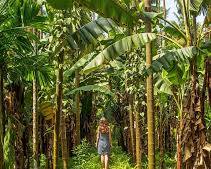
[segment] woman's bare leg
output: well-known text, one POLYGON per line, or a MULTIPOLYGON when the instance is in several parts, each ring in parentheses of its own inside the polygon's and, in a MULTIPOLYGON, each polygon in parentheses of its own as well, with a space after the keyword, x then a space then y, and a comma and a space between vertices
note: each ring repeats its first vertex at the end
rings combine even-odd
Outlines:
POLYGON ((105 169, 108 169, 108 164, 109 158, 107 153, 105 156, 105 169))
POLYGON ((105 156, 103 155, 101 155, 101 160, 102 168, 105 169, 105 156))

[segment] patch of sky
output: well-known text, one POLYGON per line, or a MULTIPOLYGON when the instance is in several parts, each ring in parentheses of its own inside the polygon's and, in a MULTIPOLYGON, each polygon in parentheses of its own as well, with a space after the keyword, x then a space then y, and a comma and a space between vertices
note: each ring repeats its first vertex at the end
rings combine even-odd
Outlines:
MULTIPOLYGON (((175 16, 178 14, 177 9, 176 3, 175 0, 166 0, 166 8, 168 12, 167 18, 168 20, 172 20, 177 22, 178 20, 179 19, 175 16)), ((201 15, 197 16, 197 22, 199 23, 203 23, 205 16, 203 14, 199 14, 201 15)), ((162 0, 161 0, 161 4, 163 4, 162 0)))

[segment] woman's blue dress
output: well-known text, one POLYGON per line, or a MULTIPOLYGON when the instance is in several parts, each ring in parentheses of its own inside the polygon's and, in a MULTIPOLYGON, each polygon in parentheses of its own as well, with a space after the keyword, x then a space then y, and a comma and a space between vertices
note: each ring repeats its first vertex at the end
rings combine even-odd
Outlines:
POLYGON ((103 155, 108 155, 110 152, 110 148, 109 137, 109 133, 99 133, 99 137, 98 148, 98 154, 103 155))

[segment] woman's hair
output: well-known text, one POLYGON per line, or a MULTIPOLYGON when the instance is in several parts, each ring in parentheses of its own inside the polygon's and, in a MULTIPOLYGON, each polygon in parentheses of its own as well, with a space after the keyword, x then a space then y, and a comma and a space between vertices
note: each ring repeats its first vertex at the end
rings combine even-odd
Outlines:
POLYGON ((102 133, 108 133, 109 131, 109 125, 107 119, 104 117, 103 116, 100 120, 99 125, 99 131, 102 133))

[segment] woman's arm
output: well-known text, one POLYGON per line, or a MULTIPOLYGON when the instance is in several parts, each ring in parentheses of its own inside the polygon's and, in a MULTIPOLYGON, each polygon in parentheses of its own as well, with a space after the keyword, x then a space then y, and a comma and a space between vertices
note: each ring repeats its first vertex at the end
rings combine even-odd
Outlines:
POLYGON ((99 137, 99 127, 97 128, 96 141, 96 147, 98 147, 99 137))
POLYGON ((109 140, 110 146, 112 146, 112 142, 111 131, 110 126, 109 129, 109 140))

